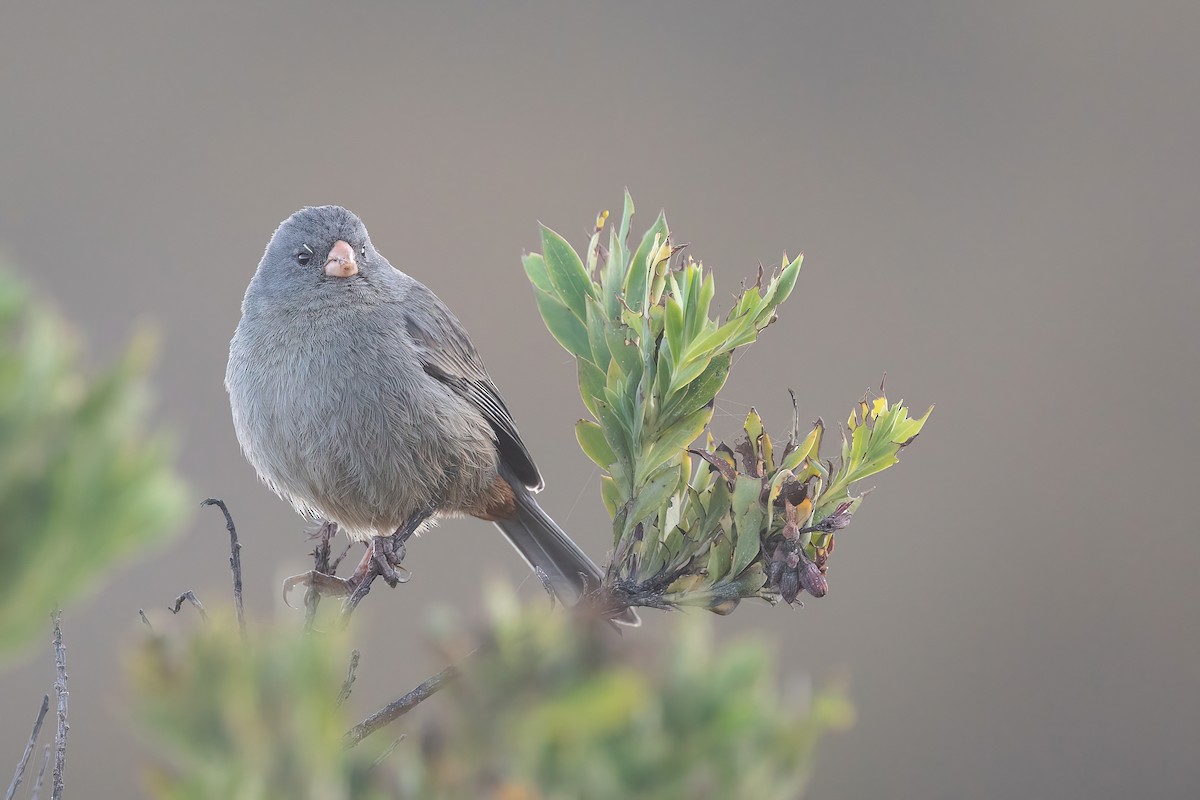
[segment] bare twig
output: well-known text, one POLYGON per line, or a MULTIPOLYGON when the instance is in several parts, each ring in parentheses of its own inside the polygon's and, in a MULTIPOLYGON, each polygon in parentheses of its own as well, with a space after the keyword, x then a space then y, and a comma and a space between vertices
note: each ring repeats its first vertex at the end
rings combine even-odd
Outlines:
POLYGON ((385 751, 372 762, 372 768, 379 766, 384 761, 393 754, 400 744, 406 739, 406 734, 402 734, 394 740, 385 751))
POLYGON ((334 559, 330 564, 330 574, 336 574, 336 571, 343 560, 355 543, 353 540, 350 540, 336 559, 334 559))
POLYGON ((346 676, 336 701, 336 705, 339 707, 348 699, 352 691, 353 685, 356 679, 356 673, 360 659, 360 651, 353 648, 346 676))
POLYGON ((207 620, 208 616, 206 610, 193 591, 190 590, 183 593, 176 598, 173 606, 168 606, 169 610, 174 614, 178 614, 181 609, 183 602, 186 600, 197 609, 202 619, 207 620))
POLYGON ((377 568, 372 565, 347 599, 343 602, 342 613, 342 625, 348 625, 351 616, 359 604, 369 592, 374 580, 379 574, 377 568))
MULTIPOLYGON (((316 535, 317 543, 313 552, 315 572, 330 575, 334 574, 334 568, 330 565, 331 545, 331 539, 338 529, 336 523, 325 522, 316 535)), ((305 595, 305 631, 312 631, 321 597, 320 592, 311 584, 305 595)))
POLYGON ((61 609, 54 612, 54 634, 53 638, 57 671, 55 689, 58 699, 57 727, 55 741, 55 764, 53 774, 52 800, 61 800, 64 787, 64 776, 68 727, 67 720, 68 710, 67 672, 61 626, 61 609))
POLYGON ((241 547, 232 517, 224 501, 212 497, 202 501, 202 505, 216 505, 222 512, 226 521, 226 528, 230 536, 230 546, 231 552, 230 565, 233 575, 233 588, 236 611, 240 630, 244 633, 245 629, 245 619, 242 592, 242 575, 240 557, 240 551, 241 547))
POLYGON ((425 681, 405 695, 372 714, 348 731, 342 739, 346 748, 354 747, 367 736, 402 716, 455 679, 460 673, 456 666, 451 665, 425 681))
POLYGON ((49 708, 49 695, 44 695, 40 710, 35 720, 29 741, 18 763, 12 780, 5 795, 5 800, 13 800, 22 779, 23 774, 37 741, 45 717, 49 708))
POLYGON ((44 753, 43 762, 36 779, 31 789, 29 800, 39 800, 41 790, 45 774, 51 755, 51 745, 44 745, 44 753))

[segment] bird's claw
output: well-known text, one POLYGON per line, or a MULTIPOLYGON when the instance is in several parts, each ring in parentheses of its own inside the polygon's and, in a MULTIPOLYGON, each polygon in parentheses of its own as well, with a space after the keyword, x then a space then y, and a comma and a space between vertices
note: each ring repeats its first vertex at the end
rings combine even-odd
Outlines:
POLYGON ((367 592, 376 577, 381 577, 391 588, 411 580, 411 572, 403 565, 406 549, 399 535, 374 537, 368 544, 367 551, 353 573, 346 579, 314 570, 287 578, 283 584, 283 600, 289 608, 296 608, 288 600, 290 593, 300 585, 323 596, 344 597, 343 618, 347 619, 367 592))
POLYGON ((304 585, 308 590, 312 590, 323 596, 343 597, 352 594, 356 587, 352 579, 343 579, 314 570, 286 578, 283 584, 283 600, 288 607, 295 609, 288 599, 292 591, 298 586, 304 585))
POLYGON ((390 587, 394 587, 401 583, 407 583, 411 578, 411 572, 402 564, 405 554, 405 545, 396 545, 392 537, 378 537, 372 541, 370 557, 374 568, 390 587))

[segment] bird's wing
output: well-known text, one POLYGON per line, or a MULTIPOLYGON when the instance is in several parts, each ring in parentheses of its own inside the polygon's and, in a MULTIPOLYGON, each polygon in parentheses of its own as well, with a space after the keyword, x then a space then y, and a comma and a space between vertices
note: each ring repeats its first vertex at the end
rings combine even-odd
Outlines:
POLYGON ((404 302, 405 325, 425 372, 446 385, 477 408, 494 430, 501 459, 527 487, 536 491, 542 489, 543 481, 497 388, 489 377, 481 359, 460 322, 445 305, 428 289, 415 281, 404 302))

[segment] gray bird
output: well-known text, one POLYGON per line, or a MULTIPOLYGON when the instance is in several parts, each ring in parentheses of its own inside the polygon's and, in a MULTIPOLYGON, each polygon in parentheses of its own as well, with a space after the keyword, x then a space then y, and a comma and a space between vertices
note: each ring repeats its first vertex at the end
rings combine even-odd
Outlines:
MULTIPOLYGON (((351 591, 386 538, 399 533, 402 540, 436 517, 469 515, 493 522, 561 600, 571 605, 600 583, 601 571, 533 499, 544 483, 512 417, 461 323, 427 287, 391 265, 374 247, 360 218, 340 206, 306 207, 287 218, 273 234, 244 296, 241 319, 231 342, 226 380, 235 430, 244 454, 264 482, 305 517, 332 521, 352 539, 369 543, 368 555, 345 587, 351 591)), ((616 620, 637 625, 637 615, 627 608, 616 620)))

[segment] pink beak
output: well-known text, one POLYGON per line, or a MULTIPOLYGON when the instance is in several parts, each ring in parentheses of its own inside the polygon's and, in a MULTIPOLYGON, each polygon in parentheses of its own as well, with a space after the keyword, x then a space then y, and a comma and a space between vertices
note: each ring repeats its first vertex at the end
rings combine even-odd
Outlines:
POLYGON ((332 277, 347 278, 358 274, 358 268, 353 250, 347 242, 340 240, 334 244, 329 253, 325 266, 325 274, 332 277))

